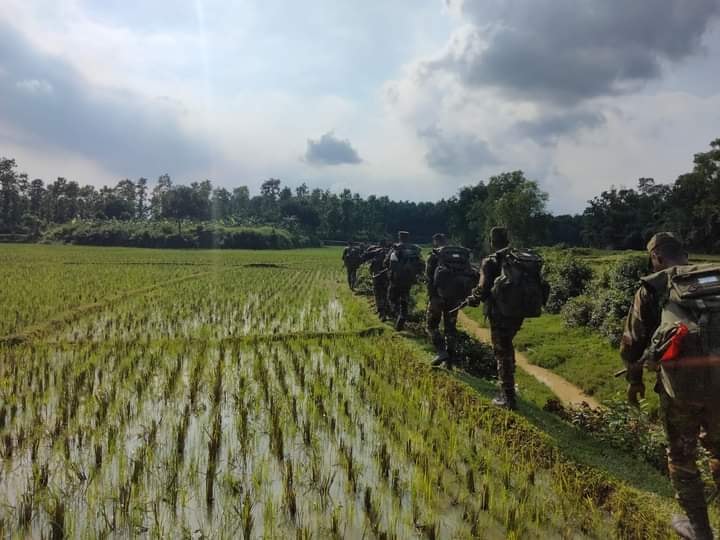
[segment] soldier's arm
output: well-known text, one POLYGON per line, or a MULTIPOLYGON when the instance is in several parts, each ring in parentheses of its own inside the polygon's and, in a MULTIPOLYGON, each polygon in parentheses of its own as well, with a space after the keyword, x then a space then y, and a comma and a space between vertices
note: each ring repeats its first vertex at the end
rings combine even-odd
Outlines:
POLYGON ((485 258, 481 264, 479 281, 477 287, 472 292, 471 298, 477 303, 486 301, 490 296, 492 287, 497 275, 497 266, 493 258, 485 258))
POLYGON ((646 348, 650 345, 652 336, 659 324, 659 315, 654 296, 651 290, 645 285, 640 287, 636 293, 626 319, 620 347, 620 355, 627 369, 627 379, 630 383, 642 381, 642 365, 640 361, 646 348))
POLYGON ((434 276, 436 268, 438 263, 437 258, 432 252, 428 257, 426 265, 426 276, 429 290, 432 290, 433 286, 434 276))

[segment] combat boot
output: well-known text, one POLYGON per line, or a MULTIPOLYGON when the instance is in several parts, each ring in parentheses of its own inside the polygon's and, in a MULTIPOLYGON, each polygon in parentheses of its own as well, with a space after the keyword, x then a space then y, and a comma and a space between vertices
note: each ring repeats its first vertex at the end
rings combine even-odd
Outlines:
POLYGON ((437 367, 445 363, 449 363, 450 359, 450 355, 448 353, 445 349, 440 349, 437 354, 433 360, 431 364, 433 367, 437 367))
POLYGON ((405 319, 402 315, 397 318, 397 319, 395 323, 395 330, 400 331, 404 330, 405 323, 405 319))
POLYGON ((517 408, 516 397, 514 388, 510 389, 503 388, 496 397, 492 400, 492 404, 498 407, 501 407, 510 410, 516 410, 517 408))
POLYGON ((688 540, 713 540, 714 536, 708 518, 707 511, 693 513, 692 517, 683 515, 675 515, 672 519, 672 526, 676 533, 682 538, 688 540))

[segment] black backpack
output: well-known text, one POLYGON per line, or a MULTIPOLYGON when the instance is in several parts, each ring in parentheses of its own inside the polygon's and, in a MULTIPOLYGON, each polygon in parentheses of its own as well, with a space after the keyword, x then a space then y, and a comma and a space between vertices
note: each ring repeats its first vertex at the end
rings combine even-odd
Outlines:
POLYGON ((419 246, 412 244, 395 244, 390 255, 390 277, 393 282, 399 284, 412 284, 416 283, 418 278, 424 271, 424 264, 419 246))
POLYGON ((500 264, 501 271, 499 276, 494 281, 491 292, 494 303, 502 316, 519 319, 540 317, 549 294, 549 286, 542 276, 543 259, 531 251, 506 248, 493 255, 500 264))
POLYGON ((435 251, 438 261, 433 278, 433 285, 439 296, 445 300, 455 302, 463 300, 469 296, 479 280, 479 273, 472 265, 470 261, 470 251, 466 248, 455 246, 445 246, 435 251))
POLYGON ((362 259, 363 251, 361 247, 356 245, 354 245, 349 248, 345 258, 345 265, 352 268, 355 267, 359 267, 362 263, 362 259))

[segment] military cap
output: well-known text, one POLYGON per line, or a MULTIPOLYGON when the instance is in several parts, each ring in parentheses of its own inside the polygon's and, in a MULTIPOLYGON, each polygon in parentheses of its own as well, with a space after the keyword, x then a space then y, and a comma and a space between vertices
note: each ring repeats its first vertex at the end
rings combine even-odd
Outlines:
POLYGON ((437 233, 432 236, 432 240, 439 241, 445 241, 447 238, 445 234, 443 233, 437 233))
POLYGON ((662 245, 673 244, 678 247, 682 247, 682 243, 678 237, 674 233, 670 232, 659 232, 652 236, 647 245, 647 251, 652 252, 662 245))
POLYGON ((405 231, 399 231, 398 234, 398 238, 401 242, 402 241, 409 239, 409 232, 405 231))

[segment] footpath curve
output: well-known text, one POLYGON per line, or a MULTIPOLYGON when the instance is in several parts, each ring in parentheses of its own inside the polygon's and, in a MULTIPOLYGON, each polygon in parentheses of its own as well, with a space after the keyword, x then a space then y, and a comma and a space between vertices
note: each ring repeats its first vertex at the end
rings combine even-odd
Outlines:
MULTIPOLYGON (((600 403, 594 398, 588 395, 579 388, 559 375, 549 370, 530 363, 526 355, 516 351, 516 365, 524 371, 548 387, 558 398, 565 405, 579 406, 584 402, 593 409, 597 409, 601 407, 600 403)), ((462 328, 478 339, 486 343, 491 342, 489 329, 483 327, 460 311, 458 321, 462 328)))

